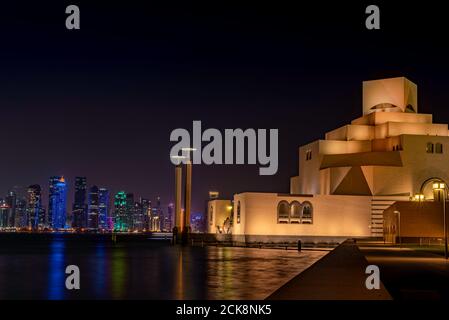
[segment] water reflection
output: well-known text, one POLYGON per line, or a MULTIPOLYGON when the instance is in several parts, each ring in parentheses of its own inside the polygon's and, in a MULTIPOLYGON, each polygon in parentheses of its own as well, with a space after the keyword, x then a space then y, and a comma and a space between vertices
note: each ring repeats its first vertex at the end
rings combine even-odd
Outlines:
POLYGON ((183 268, 184 264, 183 257, 183 251, 179 249, 178 253, 176 270, 176 278, 175 285, 176 283, 175 291, 175 295, 177 300, 181 300, 185 299, 184 296, 184 281, 183 268))
POLYGON ((117 248, 113 248, 112 252, 111 261, 107 261, 111 263, 111 276, 110 280, 112 285, 112 298, 117 299, 121 299, 125 298, 125 286, 127 279, 127 268, 126 253, 123 247, 119 247, 117 248))
POLYGON ((56 235, 49 239, 41 239, 37 242, 23 241, 8 241, 12 245, 0 247, 0 298, 7 299, 181 299, 264 299, 275 290, 323 256, 324 252, 304 251, 300 253, 293 251, 262 249, 213 247, 184 247, 155 242, 121 243, 115 244, 108 241, 100 242, 69 240, 62 235, 56 235), (81 290, 69 290, 65 289, 65 267, 71 264, 79 266, 81 274, 81 290))
POLYGON ((325 255, 325 252, 315 251, 305 251, 301 252, 267 249, 261 249, 214 247, 209 247, 207 253, 208 272, 207 275, 208 299, 264 299, 289 280, 307 268, 316 261, 325 255))
POLYGON ((65 243, 63 239, 56 237, 50 244, 49 262, 48 279, 48 299, 53 300, 60 300, 64 298, 65 284, 65 243))
POLYGON ((105 247, 103 243, 101 243, 96 246, 96 255, 95 253, 93 264, 95 272, 95 285, 94 289, 97 297, 103 297, 107 295, 106 288, 106 284, 108 274, 107 273, 108 270, 106 269, 107 265, 106 263, 107 259, 105 252, 105 247))

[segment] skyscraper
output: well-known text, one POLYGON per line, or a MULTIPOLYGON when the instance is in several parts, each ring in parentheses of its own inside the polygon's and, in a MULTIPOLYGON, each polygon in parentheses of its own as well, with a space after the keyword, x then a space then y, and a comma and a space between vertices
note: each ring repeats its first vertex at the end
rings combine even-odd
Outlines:
POLYGON ((41 189, 40 185, 29 185, 27 192, 27 200, 28 204, 27 205, 28 227, 30 227, 34 230, 38 230, 40 226, 42 229, 45 224, 45 215, 41 216, 42 202, 41 193, 41 189))
POLYGON ((0 199, 0 227, 2 228, 6 228, 7 226, 8 217, 9 207, 5 199, 0 199))
POLYGON ((133 230, 142 231, 144 228, 144 220, 143 207, 141 201, 134 203, 133 222, 133 230))
POLYGON ((16 200, 16 212, 15 227, 18 228, 25 228, 29 225, 28 219, 27 210, 27 204, 26 200, 22 197, 18 197, 16 200))
POLYGON ((93 230, 97 230, 99 226, 99 189, 98 187, 94 185, 89 189, 88 210, 88 223, 87 225, 88 229, 93 230))
POLYGON ((162 231, 161 230, 161 221, 160 212, 157 207, 154 207, 150 210, 152 210, 151 217, 151 231, 156 232, 162 231))
POLYGON ((99 228, 105 230, 109 229, 108 219, 109 211, 109 191, 105 188, 99 188, 99 228))
POLYGON ((127 212, 127 200, 126 193, 123 191, 119 191, 114 197, 114 230, 117 231, 127 231, 128 227, 127 212))
POLYGON ((16 193, 12 191, 10 191, 5 199, 8 209, 7 216, 6 227, 12 228, 15 227, 16 206, 16 202, 17 196, 16 198, 16 193))
POLYGON ((26 189, 21 186, 16 186, 11 187, 10 193, 12 192, 14 193, 16 198, 15 201, 15 212, 14 227, 19 228, 27 227, 28 225, 28 216, 26 210, 26 189))
POLYGON ((67 188, 66 183, 64 177, 54 176, 49 179, 49 196, 48 219, 48 224, 50 228, 57 229, 63 229, 66 225, 66 202, 67 188))
POLYGON ((46 216, 47 211, 45 207, 44 208, 43 204, 39 210, 39 213, 38 218, 39 216, 39 221, 38 228, 41 229, 45 229, 47 226, 47 214, 46 216))
POLYGON ((163 226, 163 231, 170 232, 172 231, 173 227, 174 208, 174 204, 172 203, 170 203, 167 208, 167 211, 165 215, 164 213, 163 226))
POLYGON ((143 218, 143 229, 146 230, 150 230, 150 225, 149 225, 151 217, 151 201, 148 201, 150 200, 144 198, 140 198, 141 210, 142 210, 143 218))
POLYGON ((131 230, 134 228, 133 221, 135 209, 134 204, 134 194, 132 193, 127 193, 126 196, 126 216, 128 229, 131 230))
POLYGON ((164 212, 161 205, 161 201, 160 197, 157 197, 156 204, 156 205, 153 211, 153 227, 154 231, 165 231, 165 227, 164 222, 165 224, 164 212))
POLYGON ((75 177, 75 190, 73 207, 72 214, 72 227, 76 229, 81 229, 87 225, 87 216, 86 199, 87 181, 86 177, 75 177))

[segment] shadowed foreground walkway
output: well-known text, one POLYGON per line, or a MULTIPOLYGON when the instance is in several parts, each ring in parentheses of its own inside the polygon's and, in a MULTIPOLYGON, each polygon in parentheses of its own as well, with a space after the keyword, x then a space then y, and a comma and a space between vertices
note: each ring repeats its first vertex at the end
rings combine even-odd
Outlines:
POLYGON ((395 300, 449 300, 449 263, 440 255, 420 249, 406 247, 402 249, 395 247, 378 246, 368 243, 359 243, 360 249, 370 263, 378 265, 380 269, 380 275, 382 280, 395 300))
POLYGON ((368 290, 365 285, 365 281, 368 275, 365 274, 366 268, 369 264, 356 245, 351 241, 346 241, 319 261, 284 285, 268 297, 269 300, 392 300, 391 296, 382 284, 380 290, 368 290))

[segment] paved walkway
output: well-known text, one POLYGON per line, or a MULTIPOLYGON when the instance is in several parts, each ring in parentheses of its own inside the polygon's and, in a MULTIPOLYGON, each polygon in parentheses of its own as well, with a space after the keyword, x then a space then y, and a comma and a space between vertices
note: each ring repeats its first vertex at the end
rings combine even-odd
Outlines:
POLYGON ((361 244, 360 249, 370 263, 375 264, 379 266, 381 279, 395 300, 449 300, 449 261, 447 261, 440 255, 420 250, 414 250, 407 248, 396 248, 380 246, 376 246, 369 243, 361 244))
POLYGON ((267 299, 272 300, 392 300, 391 296, 382 284, 380 290, 368 290, 365 285, 365 281, 368 275, 364 274, 368 262, 355 244, 351 241, 346 241, 309 268, 301 273, 269 296, 267 299))

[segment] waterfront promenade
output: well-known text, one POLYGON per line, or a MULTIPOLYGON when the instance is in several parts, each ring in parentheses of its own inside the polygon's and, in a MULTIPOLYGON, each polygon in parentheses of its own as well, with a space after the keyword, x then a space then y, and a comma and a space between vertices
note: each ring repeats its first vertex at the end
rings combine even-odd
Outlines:
POLYGON ((304 271, 295 277, 273 293, 266 299, 271 300, 392 300, 391 296, 382 283, 379 290, 368 290, 365 285, 365 281, 368 275, 364 273, 369 264, 357 246, 352 240, 348 240, 304 271))
POLYGON ((370 264, 379 265, 381 278, 386 287, 395 300, 403 301, 418 300, 449 300, 449 261, 445 260, 441 248, 438 252, 438 246, 422 246, 405 244, 401 247, 388 245, 378 244, 371 242, 359 242, 358 245, 361 251, 365 256, 370 264))

